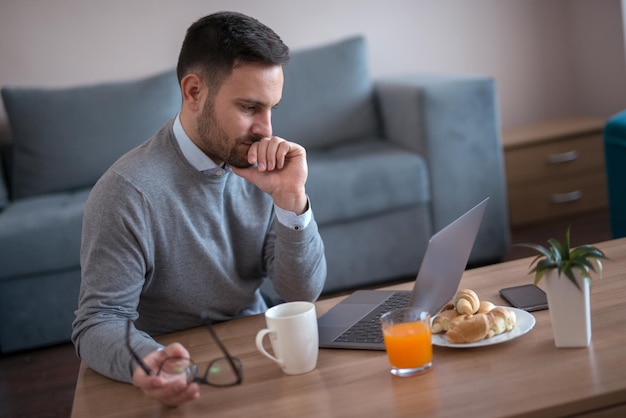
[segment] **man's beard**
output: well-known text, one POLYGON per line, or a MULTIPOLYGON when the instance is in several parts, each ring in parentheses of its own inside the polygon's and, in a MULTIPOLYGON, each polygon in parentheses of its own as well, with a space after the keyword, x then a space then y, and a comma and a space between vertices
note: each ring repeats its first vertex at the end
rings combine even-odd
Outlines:
POLYGON ((210 97, 206 102, 201 115, 198 121, 197 135, 202 144, 201 150, 215 162, 223 162, 230 166, 238 168, 249 168, 251 165, 248 161, 248 153, 249 147, 244 145, 260 141, 262 137, 254 135, 247 135, 240 137, 233 141, 229 140, 228 135, 216 118, 213 107, 213 102, 210 97))

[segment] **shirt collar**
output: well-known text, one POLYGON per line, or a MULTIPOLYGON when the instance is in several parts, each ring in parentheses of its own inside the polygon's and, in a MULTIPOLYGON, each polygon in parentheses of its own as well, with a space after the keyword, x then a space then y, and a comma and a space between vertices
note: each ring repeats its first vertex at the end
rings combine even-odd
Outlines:
POLYGON ((174 120, 173 131, 175 137, 184 156, 193 167, 200 171, 213 170, 219 166, 205 154, 189 137, 182 126, 180 119, 180 114, 178 114, 174 120))

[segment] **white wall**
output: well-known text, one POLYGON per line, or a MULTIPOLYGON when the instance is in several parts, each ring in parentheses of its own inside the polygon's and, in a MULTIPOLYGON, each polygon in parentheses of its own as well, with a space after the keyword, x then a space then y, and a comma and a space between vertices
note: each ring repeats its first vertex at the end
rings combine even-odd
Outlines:
MULTIPOLYGON (((197 18, 218 10, 236 10, 252 15, 275 29, 292 49, 314 45, 356 34, 368 37, 372 76, 382 76, 413 72, 438 72, 493 75, 497 83, 503 128, 577 114, 606 117, 626 107, 626 80, 623 25, 620 0, 252 0, 3 0, 0 4, 0 85, 48 86, 53 87, 137 77, 174 67, 186 28, 197 18)), ((4 110, 0 107, 0 129, 7 130, 4 110)))

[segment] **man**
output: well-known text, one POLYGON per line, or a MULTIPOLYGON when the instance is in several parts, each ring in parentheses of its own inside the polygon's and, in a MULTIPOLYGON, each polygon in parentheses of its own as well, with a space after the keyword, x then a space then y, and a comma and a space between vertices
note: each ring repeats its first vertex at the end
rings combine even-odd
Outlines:
POLYGON ((272 135, 271 112, 281 99, 283 83, 283 66, 288 62, 288 48, 270 28, 242 14, 222 12, 204 17, 189 27, 176 66, 182 95, 181 112, 148 141, 120 158, 101 178, 91 192, 85 209, 81 255, 82 281, 72 338, 81 359, 100 374, 141 387, 145 395, 173 406, 198 398, 198 384, 148 375, 131 356, 126 344, 125 332, 128 319, 134 320, 129 339, 134 352, 155 372, 166 357, 189 357, 188 349, 177 343, 162 348, 151 336, 201 325, 204 313, 214 322, 263 312, 267 307, 258 290, 264 278, 270 278, 279 294, 284 300, 315 300, 321 292, 326 274, 324 250, 305 190, 307 174, 306 152, 302 146, 272 135))

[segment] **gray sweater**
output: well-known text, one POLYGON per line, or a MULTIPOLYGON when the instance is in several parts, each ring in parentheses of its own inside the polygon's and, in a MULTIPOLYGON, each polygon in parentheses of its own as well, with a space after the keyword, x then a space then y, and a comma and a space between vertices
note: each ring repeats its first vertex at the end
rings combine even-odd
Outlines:
POLYGON ((305 229, 293 230, 276 221, 271 197, 227 168, 211 176, 199 172, 184 157, 173 134, 171 120, 154 137, 122 157, 104 174, 91 191, 85 208, 81 252, 82 281, 72 336, 78 355, 89 367, 113 379, 130 382, 135 365, 125 345, 125 329, 127 317, 136 321, 130 343, 141 357, 160 347, 150 336, 189 328, 201 325, 200 315, 205 311, 211 320, 220 321, 263 312, 267 308, 258 289, 264 278, 270 278, 280 296, 286 300, 315 300, 321 292, 326 277, 326 265, 323 245, 314 218, 305 229))

